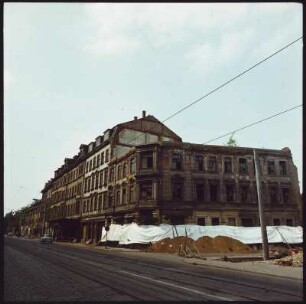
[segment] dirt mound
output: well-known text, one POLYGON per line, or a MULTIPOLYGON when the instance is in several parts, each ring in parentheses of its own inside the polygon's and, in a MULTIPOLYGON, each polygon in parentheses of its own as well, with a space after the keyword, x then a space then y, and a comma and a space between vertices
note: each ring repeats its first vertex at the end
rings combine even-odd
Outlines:
POLYGON ((220 253, 221 252, 228 253, 228 252, 247 253, 252 252, 253 250, 251 247, 243 243, 238 240, 229 237, 223 236, 218 236, 213 239, 213 244, 214 248, 218 249, 220 253))
POLYGON ((204 253, 227 253, 231 252, 238 253, 248 253, 254 251, 251 247, 235 239, 228 237, 222 236, 218 236, 214 238, 207 236, 202 237, 195 241, 191 238, 180 236, 172 239, 166 238, 160 241, 150 245, 147 251, 149 252, 166 253, 175 253, 179 254, 183 252, 191 253, 195 254, 204 253))

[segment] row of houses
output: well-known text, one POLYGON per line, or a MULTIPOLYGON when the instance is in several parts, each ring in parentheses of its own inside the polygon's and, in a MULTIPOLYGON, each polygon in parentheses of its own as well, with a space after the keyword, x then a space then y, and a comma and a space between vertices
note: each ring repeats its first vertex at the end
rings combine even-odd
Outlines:
MULTIPOLYGON (((133 222, 140 224, 159 224, 163 223, 178 224, 259 226, 258 205, 253 148, 225 146, 203 145, 183 142, 181 138, 152 115, 147 115, 143 110, 142 117, 123 123, 105 131, 89 144, 81 144, 78 153, 71 158, 65 158, 63 165, 54 172, 54 176, 43 186, 41 199, 21 211, 20 234, 38 236, 44 233, 51 233, 55 239, 69 240, 76 239, 84 242, 90 240, 97 244, 101 237, 102 227, 114 222, 121 224, 133 222)), ((302 225, 301 210, 302 204, 296 167, 293 162, 290 148, 280 150, 256 149, 259 161, 266 225, 286 225, 293 226, 302 225)))

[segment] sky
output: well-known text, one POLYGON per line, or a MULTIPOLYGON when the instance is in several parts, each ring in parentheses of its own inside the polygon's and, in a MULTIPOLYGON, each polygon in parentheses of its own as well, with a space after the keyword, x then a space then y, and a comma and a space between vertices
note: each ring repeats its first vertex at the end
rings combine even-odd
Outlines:
MULTIPOLYGON (((78 153, 80 144, 88 144, 107 129, 140 116, 143 110, 162 121, 281 48, 302 36, 302 3, 192 3, 136 3, 4 3, 4 213, 16 210, 31 203, 34 198, 40 198, 45 182, 54 176, 54 171, 62 165, 65 157, 72 157, 78 153)), ((299 41, 239 78, 168 120, 164 123, 186 142, 202 144, 217 137, 274 114, 302 104, 302 56, 303 42, 299 41)), ((289 112, 234 134, 239 146, 272 149, 290 148, 297 168, 302 192, 302 106, 289 112)), ((213 145, 224 145, 230 136, 209 143, 213 145)))

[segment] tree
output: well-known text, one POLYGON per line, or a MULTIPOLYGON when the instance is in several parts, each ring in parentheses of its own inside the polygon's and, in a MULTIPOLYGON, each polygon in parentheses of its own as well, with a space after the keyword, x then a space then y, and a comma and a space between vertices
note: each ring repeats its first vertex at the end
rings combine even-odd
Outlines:
POLYGON ((237 140, 233 138, 235 133, 232 133, 232 134, 229 139, 227 143, 225 144, 228 146, 237 147, 238 145, 237 141, 235 141, 237 140))

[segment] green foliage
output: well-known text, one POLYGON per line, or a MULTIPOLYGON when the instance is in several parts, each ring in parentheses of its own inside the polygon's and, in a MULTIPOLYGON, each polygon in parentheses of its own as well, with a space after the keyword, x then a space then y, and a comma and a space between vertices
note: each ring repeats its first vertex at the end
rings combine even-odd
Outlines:
POLYGON ((227 146, 238 147, 238 143, 237 143, 236 139, 232 138, 234 137, 234 132, 230 137, 227 143, 226 144, 227 146))

